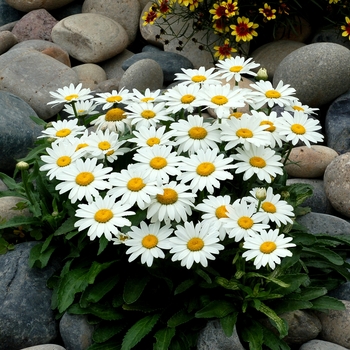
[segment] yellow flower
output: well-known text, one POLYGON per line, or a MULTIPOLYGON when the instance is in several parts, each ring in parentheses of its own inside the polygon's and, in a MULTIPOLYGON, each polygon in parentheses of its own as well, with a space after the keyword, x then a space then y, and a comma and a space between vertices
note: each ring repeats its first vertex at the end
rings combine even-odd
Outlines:
POLYGON ((264 17, 268 20, 275 19, 276 17, 275 12, 276 14, 276 9, 272 9, 271 6, 266 3, 264 4, 264 8, 260 8, 259 11, 259 13, 263 14, 264 17))
POLYGON ((226 39, 223 45, 218 46, 214 46, 214 50, 216 51, 214 55, 214 57, 217 57, 219 61, 220 60, 223 60, 227 58, 230 58, 232 53, 237 52, 237 49, 236 49, 230 45, 230 43, 229 39, 226 39))
POLYGON ((143 21, 144 19, 143 26, 149 24, 153 25, 155 21, 160 15, 160 13, 156 12, 156 6, 151 6, 149 9, 149 11, 144 13, 144 14, 142 17, 143 21))
POLYGON ((259 25, 252 22, 249 22, 249 19, 243 16, 242 17, 238 17, 237 21, 237 25, 230 25, 230 28, 233 29, 231 35, 236 36, 236 41, 238 42, 241 40, 245 41, 243 42, 249 41, 253 39, 253 36, 257 36, 258 35, 255 29, 259 27, 259 25))
POLYGON ((346 37, 347 36, 348 36, 350 41, 350 21, 349 17, 345 17, 346 23, 346 25, 342 25, 341 28, 343 31, 342 36, 346 37))

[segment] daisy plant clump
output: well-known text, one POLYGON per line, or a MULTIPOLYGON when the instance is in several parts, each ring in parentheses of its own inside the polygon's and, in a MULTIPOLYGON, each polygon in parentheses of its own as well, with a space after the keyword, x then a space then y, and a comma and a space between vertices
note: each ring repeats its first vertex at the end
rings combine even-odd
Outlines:
POLYGON ((0 194, 21 197, 17 209, 29 209, 31 216, 20 215, 0 223, 3 250, 13 249, 11 244, 26 240, 39 240, 31 251, 30 266, 43 268, 54 259, 61 266, 47 283, 53 290, 52 305, 60 318, 65 312, 83 315, 94 325, 93 344, 89 349, 195 349, 199 332, 205 327, 208 320, 218 319, 226 335, 230 336, 236 327, 240 339, 247 349, 290 349, 283 339, 288 333, 288 325, 279 315, 296 310, 343 309, 342 303, 326 293, 350 278, 345 253, 350 241, 342 236, 312 235, 297 223, 296 218, 310 211, 300 204, 313 193, 309 185, 301 184, 287 185, 285 166, 292 148, 300 144, 310 146, 323 140, 316 109, 301 104, 295 96, 295 89, 281 82, 274 86, 268 81, 252 81, 249 88, 241 88, 239 84, 243 75, 256 76, 252 69, 260 66, 250 59, 226 58, 210 69, 185 69, 175 78, 179 85, 160 91, 115 90, 110 93, 96 94, 71 86, 52 92, 53 104, 62 104, 69 117, 48 123, 32 118, 43 125, 42 133, 28 156, 20 160, 13 178, 1 173, 1 178, 9 188, 0 194), (263 320, 271 320, 270 328, 263 320))
POLYGON ((275 39, 280 39, 286 36, 295 35, 302 30, 305 22, 315 30, 330 28, 335 30, 346 39, 350 37, 350 16, 348 0, 272 0, 268 1, 242 0, 155 0, 143 14, 142 18, 144 26, 151 25, 159 27, 156 39, 166 45, 172 40, 176 40, 177 50, 181 51, 189 41, 197 46, 199 50, 206 50, 211 53, 215 61, 223 60, 237 54, 247 54, 247 44, 258 47, 275 39))

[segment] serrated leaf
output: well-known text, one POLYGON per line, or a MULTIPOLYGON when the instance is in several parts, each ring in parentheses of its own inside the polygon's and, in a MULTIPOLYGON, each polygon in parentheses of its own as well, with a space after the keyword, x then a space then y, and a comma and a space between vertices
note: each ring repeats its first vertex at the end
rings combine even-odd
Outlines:
POLYGON ((290 350, 290 348, 286 342, 278 337, 270 330, 265 327, 263 329, 264 345, 268 347, 268 349, 273 350, 290 350))
POLYGON ((274 305, 274 311, 278 314, 280 314, 297 310, 309 309, 311 308, 313 304, 309 301, 289 298, 288 299, 284 298, 274 305))
POLYGON ((189 313, 184 309, 182 309, 177 312, 168 320, 167 325, 169 327, 177 327, 177 326, 188 322, 194 318, 194 315, 190 313, 189 313))
POLYGON ((341 265, 344 263, 344 259, 336 253, 328 248, 317 246, 313 245, 315 246, 308 247, 304 247, 303 251, 309 253, 313 253, 315 254, 323 257, 333 264, 337 265, 341 265))
POLYGON ((130 350, 143 339, 146 335, 150 333, 154 326, 157 322, 161 314, 153 314, 155 315, 150 315, 143 318, 138 321, 129 329, 124 337, 122 344, 121 350, 130 350))
POLYGON ((75 221, 76 223, 76 217, 71 217, 61 224, 61 225, 54 233, 55 236, 66 234, 72 231, 75 231, 76 229, 74 226, 75 221))
POLYGON ((195 280, 193 279, 189 279, 180 283, 176 288, 174 292, 174 296, 175 295, 179 294, 187 290, 195 284, 195 280))
POLYGON ((128 277, 125 284, 123 294, 123 298, 126 304, 131 304, 138 300, 150 279, 148 275, 144 274, 143 275, 137 274, 133 274, 128 277))
POLYGON ((21 188, 21 185, 18 183, 11 177, 3 173, 0 173, 0 178, 4 184, 5 184, 8 189, 13 190, 21 188))
POLYGON ((125 326, 124 322, 118 321, 116 322, 111 321, 107 322, 101 322, 94 330, 92 337, 93 341, 99 343, 103 343, 109 340, 110 339, 115 335, 121 332, 125 327, 125 326))
POLYGON ((242 329, 242 336, 243 340, 249 343, 249 349, 252 350, 260 350, 264 347, 262 347, 263 343, 263 329, 260 323, 257 322, 253 320, 251 320, 251 322, 242 329))
POLYGON ((295 296, 298 296, 298 299, 302 300, 306 300, 309 301, 317 298, 326 294, 327 294, 327 290, 326 288, 314 287, 308 287, 304 289, 302 289, 300 293, 294 293, 295 296))
POLYGON ((221 326, 226 336, 229 337, 233 334, 234 328, 236 324, 238 315, 240 313, 236 312, 232 312, 226 316, 221 318, 220 321, 221 326))
POLYGON ((284 276, 280 276, 280 280, 290 286, 285 288, 283 287, 277 286, 271 290, 271 293, 287 295, 287 294, 291 293, 300 287, 300 285, 301 285, 309 279, 308 275, 299 273, 301 274, 289 274, 284 276))
POLYGON ((328 296, 322 296, 322 297, 312 300, 312 309, 315 310, 345 310, 345 305, 339 300, 335 298, 328 296))
POLYGON ((10 228, 17 227, 25 225, 37 225, 41 224, 40 220, 37 219, 37 218, 25 216, 16 216, 10 219, 9 219, 2 223, 0 223, 0 229, 10 228))
POLYGON ((154 337, 156 338, 156 342, 153 347, 153 350, 168 350, 172 339, 174 337, 176 330, 175 328, 170 328, 169 327, 161 329, 155 333, 154 337))
POLYGON ((68 312, 70 313, 77 314, 90 314, 98 317, 104 320, 110 321, 114 321, 119 320, 123 318, 123 314, 116 309, 113 308, 109 305, 97 304, 93 304, 86 308, 82 308, 79 304, 73 304, 68 308, 68 312))
POLYGON ((235 311, 235 308, 234 304, 225 300, 214 300, 210 302, 205 306, 203 308, 196 312, 195 317, 198 318, 220 318, 224 317, 234 311, 235 311))

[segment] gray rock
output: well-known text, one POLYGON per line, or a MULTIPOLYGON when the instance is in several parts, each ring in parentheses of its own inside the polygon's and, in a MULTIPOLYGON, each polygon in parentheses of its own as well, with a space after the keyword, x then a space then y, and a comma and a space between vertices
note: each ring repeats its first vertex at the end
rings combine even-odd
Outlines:
POLYGON ((341 300, 345 300, 350 301, 350 282, 347 282, 332 290, 328 293, 331 297, 334 297, 341 300))
POLYGON ((7 25, 5 24, 19 20, 24 14, 24 13, 17 10, 10 6, 6 0, 0 0, 0 26, 7 25))
POLYGON ((92 343, 92 335, 94 328, 92 325, 88 323, 86 316, 82 315, 73 315, 66 312, 61 319, 59 325, 60 334, 64 344, 66 350, 86 350, 92 343))
POLYGON ((34 345, 54 342, 58 334, 58 329, 54 314, 50 307, 51 301, 52 291, 46 287, 47 280, 54 272, 57 266, 52 265, 42 269, 29 268, 28 261, 31 248, 35 246, 38 242, 25 242, 16 245, 14 250, 0 256, 0 266, 2 267, 0 273, 0 350, 16 350, 34 345))
POLYGON ((99 65, 91 63, 87 63, 85 64, 77 65, 72 68, 76 73, 80 82, 82 83, 84 89, 85 88, 90 88, 90 90, 95 90, 98 84, 108 79, 105 71, 99 65))
POLYGON ((35 112, 28 104, 18 97, 8 92, 0 91, 0 169, 3 171, 8 171, 13 169, 18 159, 26 156, 29 148, 33 147, 34 142, 41 132, 42 128, 33 122, 28 116, 37 116, 35 112))
POLYGON ((164 77, 164 82, 168 83, 173 81, 175 77, 175 73, 182 73, 181 68, 189 69, 193 68, 192 63, 186 58, 178 54, 170 52, 158 51, 160 52, 142 52, 134 55, 125 61, 122 66, 123 69, 126 70, 132 65, 137 62, 141 60, 150 59, 156 61, 162 69, 164 77))
POLYGON ((311 212, 303 216, 297 217, 297 222, 301 225, 305 227, 309 233, 316 234, 322 233, 332 235, 350 235, 350 223, 343 219, 332 215, 319 213, 315 213, 311 212))
POLYGON ((287 185, 296 184, 296 183, 307 184, 311 186, 313 191, 312 196, 308 198, 302 203, 301 207, 310 207, 311 211, 315 213, 332 214, 336 213, 332 207, 330 202, 327 197, 324 188, 324 183, 322 179, 311 179, 296 178, 287 180, 287 185))
POLYGON ((84 0, 74 0, 74 1, 64 6, 54 10, 49 11, 57 20, 61 20, 66 17, 73 15, 78 14, 82 12, 82 7, 84 0))
POLYGON ((333 101, 327 111, 325 122, 325 134, 327 142, 327 146, 335 150, 339 153, 345 153, 350 151, 350 117, 349 119, 350 111, 350 91, 348 91, 333 101))
POLYGON ((325 171, 324 176, 324 182, 325 192, 334 209, 338 212, 346 217, 350 218, 350 152, 338 156, 328 165, 325 171))
POLYGON ((4 220, 8 220, 16 216, 31 216, 31 214, 28 208, 25 208, 20 210, 16 209, 16 207, 17 203, 25 201, 24 200, 24 199, 20 197, 10 196, 3 196, 5 197, 0 197, 0 216, 1 220, 6 219, 4 220))
POLYGON ((0 34, 0 55, 7 51, 12 47, 18 43, 18 41, 15 35, 9 31, 1 31, 0 34))
POLYGON ((122 66, 124 62, 124 61, 128 59, 134 55, 135 54, 127 49, 125 49, 119 54, 103 62, 99 63, 99 65, 103 68, 107 75, 107 79, 120 79, 124 73, 125 72, 122 66))
POLYGON ((31 1, 25 0, 6 0, 9 5, 14 8, 20 11, 27 12, 34 10, 44 8, 42 9, 51 10, 56 9, 64 6, 69 3, 73 1, 74 0, 29 0, 31 1))
POLYGON ((162 52, 163 50, 156 46, 152 45, 146 45, 142 48, 142 52, 162 52))
POLYGON ((53 344, 45 344, 43 345, 39 345, 31 347, 29 347, 21 349, 19 350, 66 350, 66 349, 59 345, 53 344))
POLYGON ((48 101, 52 101, 52 96, 48 93, 73 83, 74 85, 78 84, 78 78, 75 72, 71 68, 48 55, 29 49, 16 49, 7 52, 0 56, 0 75, 3 79, 0 79, 0 90, 8 91, 21 98, 30 105, 41 119, 46 120, 57 114, 62 108, 62 106, 51 107, 51 105, 47 105, 48 101))
POLYGON ((304 46, 292 52, 282 60, 275 72, 273 83, 275 87, 278 82, 282 80, 284 84, 289 84, 297 90, 295 96, 304 104, 314 107, 319 107, 328 103, 349 90, 350 86, 350 81, 348 78, 350 74, 350 50, 338 44, 330 43, 317 43, 304 46))
POLYGON ((349 37, 343 37, 340 32, 338 28, 330 29, 323 29, 319 31, 319 32, 315 34, 311 41, 312 43, 325 42, 329 42, 338 44, 350 49, 350 42, 348 38, 349 37))
POLYGON ((124 87, 130 90, 134 88, 140 91, 142 91, 148 88, 151 90, 156 90, 162 88, 163 84, 163 72, 161 66, 155 61, 151 59, 143 59, 136 62, 129 67, 125 72, 120 80, 119 85, 120 87, 124 87))
POLYGON ((326 341, 315 339, 313 340, 311 340, 304 344, 298 349, 300 350, 347 350, 348 348, 326 341))
POLYGON ((227 337, 224 332, 220 324, 220 320, 214 320, 208 322, 205 328, 200 332, 197 343, 197 350, 245 350, 241 343, 239 339, 235 328, 233 333, 231 337, 227 337))

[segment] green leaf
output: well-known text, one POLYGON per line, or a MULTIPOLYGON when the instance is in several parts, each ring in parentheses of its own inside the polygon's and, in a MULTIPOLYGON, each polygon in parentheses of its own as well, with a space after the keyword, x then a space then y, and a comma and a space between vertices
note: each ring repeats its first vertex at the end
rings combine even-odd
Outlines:
POLYGON ((252 350, 261 350, 263 347, 263 329, 261 325, 261 324, 254 320, 253 321, 252 319, 250 323, 245 325, 242 330, 242 336, 243 340, 249 343, 249 349, 252 350))
POLYGON ((315 246, 308 247, 304 247, 303 251, 309 253, 313 253, 317 255, 321 256, 328 260, 330 262, 336 265, 341 265, 344 263, 344 259, 336 253, 333 251, 327 248, 314 245, 315 246))
POLYGON ((327 290, 326 288, 314 287, 308 287, 304 289, 302 289, 300 293, 294 293, 294 296, 298 296, 298 299, 303 300, 307 300, 307 301, 315 299, 327 294, 327 290))
POLYGON ((268 347, 268 349, 273 350, 290 350, 290 348, 287 343, 278 337, 270 330, 265 327, 264 326, 263 331, 264 345, 268 347))
POLYGON ((195 272, 201 277, 209 284, 213 283, 212 282, 211 278, 210 277, 206 272, 201 269, 196 269, 195 272))
POLYGON ((103 343, 107 341, 113 337, 115 335, 121 332, 125 327, 125 322, 123 321, 110 321, 106 322, 101 322, 95 329, 92 336, 93 341, 99 343, 103 343))
POLYGON ((34 115, 31 115, 28 117, 38 125, 45 127, 47 124, 47 122, 40 118, 34 115))
POLYGON ((241 284, 238 280, 234 279, 227 280, 226 278, 220 277, 216 277, 215 282, 226 289, 233 290, 239 290, 241 285, 241 284))
POLYGON ((5 184, 8 189, 12 190, 16 190, 21 188, 21 185, 18 183, 11 177, 3 173, 0 173, 0 178, 4 184, 5 184))
POLYGON ((109 342, 101 344, 97 343, 93 344, 86 349, 88 350, 119 350, 121 349, 121 345, 120 342, 114 341, 109 341, 109 342))
POLYGON ((289 298, 289 295, 288 298, 285 298, 279 301, 274 305, 273 310, 278 314, 280 314, 297 310, 309 309, 311 308, 313 304, 309 301, 296 299, 289 298))
POLYGON ((233 303, 225 300, 214 300, 208 303, 208 304, 198 311, 196 312, 195 317, 198 318, 221 318, 226 316, 232 312, 235 311, 235 307, 233 303))
POLYGON ((279 286, 275 288, 271 288, 271 293, 287 295, 287 294, 291 293, 297 289, 304 283, 309 279, 308 275, 300 273, 301 274, 289 274, 284 276, 280 276, 280 280, 290 286, 285 288, 279 286))
POLYGON ((345 305, 339 300, 335 298, 328 296, 322 296, 322 297, 312 300, 312 309, 315 310, 321 310, 319 311, 326 310, 345 310, 345 305))
POLYGON ((152 329, 157 322, 160 316, 160 314, 153 314, 155 315, 150 315, 143 318, 136 322, 127 332, 123 340, 121 350, 129 350, 131 349, 143 339, 152 329))
POLYGON ((179 294, 187 290, 195 284, 195 280, 193 279, 189 279, 180 283, 176 288, 174 292, 174 296, 175 295, 179 294))
POLYGON ((70 217, 64 222, 62 224, 54 233, 55 236, 66 234, 72 231, 75 231, 76 229, 74 226, 75 221, 76 223, 76 217, 70 217))
POLYGON ((169 327, 177 327, 177 326, 188 322, 194 318, 194 316, 192 313, 188 313, 185 309, 182 309, 177 312, 168 320, 167 325, 169 327))
POLYGON ((24 216, 16 216, 2 223, 0 223, 0 229, 10 228, 14 228, 25 225, 40 225, 41 222, 37 218, 24 216))
POLYGON ((170 328, 169 327, 161 329, 155 333, 154 337, 156 338, 156 342, 153 347, 153 350, 168 350, 172 339, 174 337, 176 330, 175 328, 170 328))
POLYGON ((68 313, 77 314, 90 314, 98 317, 104 320, 111 321, 119 320, 123 318, 123 314, 116 309, 111 307, 110 305, 97 304, 93 304, 86 308, 82 308, 81 306, 77 304, 73 304, 67 309, 68 313))
POLYGON ((123 298, 126 304, 131 304, 138 300, 150 279, 148 275, 144 274, 143 275, 137 274, 130 274, 130 275, 126 281, 124 288, 123 294, 123 298))
POLYGON ((49 247, 44 251, 43 250, 44 243, 39 243, 32 247, 32 248, 30 252, 29 259, 29 265, 32 269, 32 267, 44 268, 48 263, 50 258, 54 251, 55 251, 56 247, 53 246, 49 247))
POLYGON ((235 311, 220 319, 220 323, 224 332, 227 337, 229 337, 233 334, 234 328, 236 324, 238 315, 239 313, 235 311))

